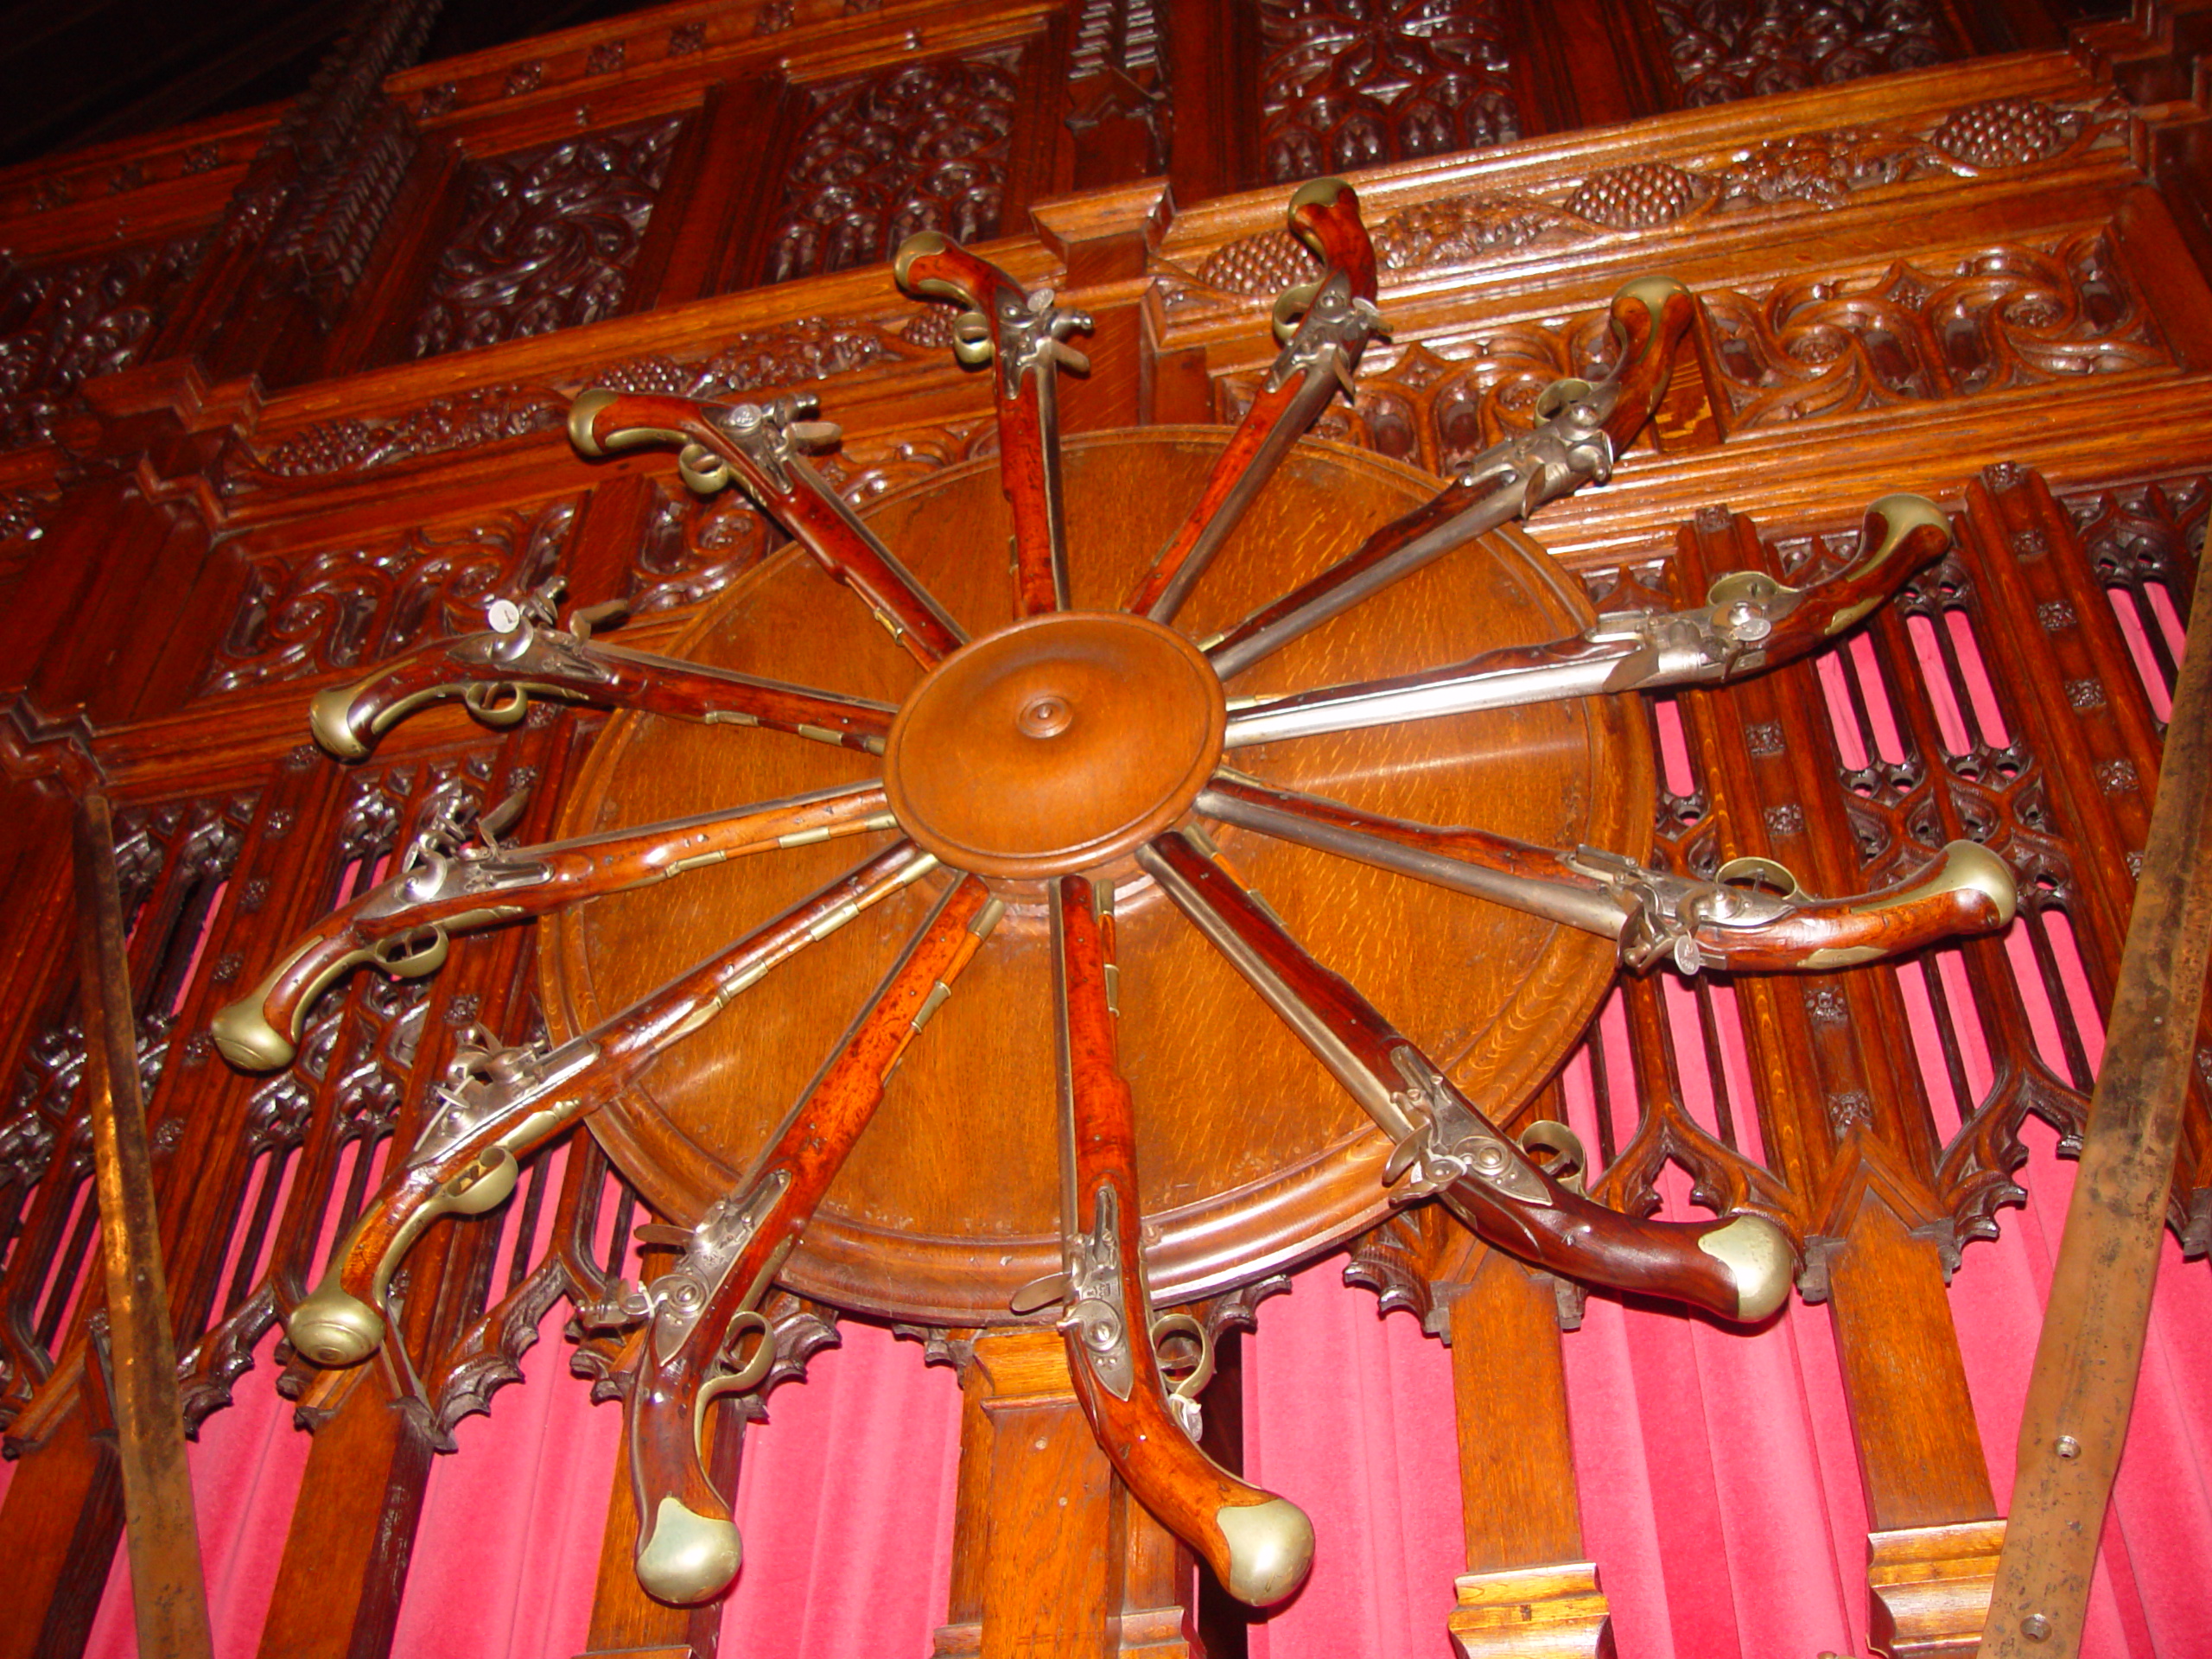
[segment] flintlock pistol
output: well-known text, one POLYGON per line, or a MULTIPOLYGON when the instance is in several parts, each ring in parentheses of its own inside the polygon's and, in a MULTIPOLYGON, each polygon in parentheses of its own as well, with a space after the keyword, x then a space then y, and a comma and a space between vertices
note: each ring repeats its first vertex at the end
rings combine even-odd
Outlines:
POLYGON ((1695 304, 1688 289, 1670 277, 1648 276, 1623 286, 1611 301, 1609 321, 1621 353, 1611 377, 1594 384, 1574 378, 1554 382, 1537 403, 1541 423, 1530 431, 1503 441, 1478 456, 1430 501, 1380 529, 1343 560, 1202 645, 1223 680, 1228 680, 1306 632, 1458 545, 1609 474, 1619 454, 1649 421, 1664 394, 1675 352, 1690 327, 1695 304))
POLYGON ((895 254, 893 276, 899 287, 914 297, 949 301, 964 308, 953 324, 955 358, 965 366, 997 365, 993 385, 1000 439, 1000 480, 1014 521, 1015 609, 1018 617, 1069 608, 1057 394, 1058 368, 1088 373, 1088 360, 1065 342, 1070 333, 1090 333, 1094 324, 1087 314, 1058 308, 1051 289, 1027 290, 1008 273, 936 231, 922 231, 907 237, 895 254))
POLYGON ((645 1325, 625 1402, 633 1493, 639 1529, 633 1565, 641 1585, 663 1601, 692 1605, 720 1593, 739 1570, 742 1549, 729 1504, 715 1488, 705 1467, 705 1408, 716 1395, 759 1387, 774 1362, 774 1334, 758 1306, 882 1097, 888 1076, 995 926, 1005 907, 976 877, 964 876, 950 890, 733 1192, 713 1205, 687 1236, 681 1259, 641 1291, 624 1285, 611 1300, 580 1310, 580 1319, 594 1329, 645 1325))
POLYGON ((1665 1223, 1630 1217, 1593 1203, 1563 1186, 1484 1116, 1421 1050, 1388 1022, 1347 981, 1316 962, 1238 880, 1183 830, 1163 835, 1138 851, 1137 861, 1354 1097, 1393 1144, 1382 1177, 1401 1203, 1436 1194, 1486 1242, 1566 1278, 1685 1301, 1738 1322, 1753 1322, 1770 1315, 1788 1294, 1796 1262, 1781 1227, 1762 1215, 1741 1214, 1707 1223, 1665 1223))
POLYGON ((388 1179, 337 1249, 317 1287, 294 1307, 285 1325, 296 1349, 318 1365, 340 1367, 366 1359, 385 1338, 384 1304, 391 1278, 410 1243, 435 1219, 448 1213, 480 1214, 502 1202, 516 1185, 518 1161, 563 1128, 589 1115, 637 1078, 668 1046, 703 1025, 772 969, 936 868, 937 859, 902 840, 714 957, 586 1033, 548 1050, 491 1047, 488 1036, 458 1053, 436 1093, 437 1108, 404 1162, 388 1179))
POLYGON ((2014 880, 2005 861, 1977 842, 1954 840, 1919 874, 1888 891, 1832 899, 1811 898, 1786 868, 1768 858, 1729 860, 1709 880, 1678 875, 1637 863, 1621 854, 1585 845, 1564 853, 1473 828, 1444 828, 1395 819, 1224 771, 1196 800, 1196 810, 1206 817, 1402 874, 1618 940, 1623 966, 1639 974, 1664 960, 1681 970, 1829 970, 1921 948, 1952 936, 1998 931, 2010 923, 2017 906, 2014 880))
POLYGON ((1953 537, 1947 515, 1917 494, 1891 494, 1872 503, 1862 521, 1859 553, 1845 569, 1802 588, 1788 586, 1761 572, 1732 570, 1714 579, 1703 606, 1673 610, 1607 613, 1577 635, 1545 644, 1496 649, 1459 664, 1415 674, 1231 703, 1225 747, 1238 747, 1271 740, 1591 695, 1726 683, 1795 660, 1827 644, 1891 596, 1910 574, 1948 550, 1953 537))
POLYGON ((1131 1091, 1118 1066, 1113 993, 1110 887, 1068 875, 1050 889, 1058 1058, 1064 1255, 1062 1331, 1077 1397, 1116 1474, 1151 1513, 1201 1556, 1230 1593, 1255 1606, 1272 1605, 1294 1592, 1309 1571, 1314 1541, 1310 1520, 1296 1505, 1230 1475, 1198 1448, 1191 1422, 1196 1402, 1164 1387, 1155 1346, 1165 1322, 1155 1319, 1145 1278, 1131 1091))
POLYGON ((802 452, 836 442, 840 431, 835 425, 810 420, 818 405, 811 394, 799 394, 755 405, 593 388, 579 394, 571 407, 568 434, 579 454, 594 458, 621 448, 658 443, 678 445, 678 474, 693 490, 709 495, 734 480, 810 552, 826 573, 859 594, 894 640, 926 669, 966 642, 965 632, 919 585, 886 545, 804 460, 802 452))
POLYGON ((386 729, 423 707, 458 697, 480 721, 499 728, 520 722, 533 696, 610 709, 632 709, 702 722, 762 726, 869 753, 880 753, 893 710, 880 703, 802 688, 601 643, 590 635, 622 611, 620 604, 573 613, 566 630, 556 626, 556 609, 564 582, 556 576, 520 603, 505 599, 491 602, 489 630, 414 647, 359 682, 317 693, 310 706, 310 730, 323 749, 341 760, 364 760, 386 729))
POLYGON ((416 838, 395 875, 320 920, 283 953, 261 983, 213 1017, 211 1034, 226 1059, 244 1071, 272 1071, 292 1062, 307 1010, 320 994, 350 968, 368 962, 396 979, 434 973, 447 959, 451 936, 551 912, 582 899, 629 890, 748 854, 896 826, 880 784, 861 784, 632 830, 620 830, 526 848, 501 847, 487 835, 485 845, 459 848, 448 826, 433 825, 416 838))
POLYGON ((1340 389, 1351 398, 1356 366, 1369 340, 1387 332, 1376 306, 1377 280, 1375 252, 1359 215, 1357 196, 1344 181, 1326 177, 1300 187, 1288 204, 1288 229, 1325 262, 1320 277, 1287 289, 1275 302, 1274 326, 1282 348, 1209 475, 1196 507, 1161 550, 1123 603, 1123 609, 1168 623, 1284 457, 1340 389))

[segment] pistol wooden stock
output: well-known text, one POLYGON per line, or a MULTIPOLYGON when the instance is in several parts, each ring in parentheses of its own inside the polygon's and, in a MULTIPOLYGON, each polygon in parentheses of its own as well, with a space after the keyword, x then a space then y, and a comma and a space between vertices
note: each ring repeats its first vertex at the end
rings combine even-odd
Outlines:
POLYGON ((1229 1475, 1202 1452, 1169 1411, 1152 1340, 1152 1310, 1142 1264, 1141 1221, 1130 1091, 1118 1068, 1115 1021, 1105 972, 1111 959, 1110 922, 1096 916, 1091 883, 1069 876, 1058 883, 1052 907, 1058 1000, 1070 1256, 1068 1312, 1061 1325, 1077 1397, 1117 1475, 1152 1514, 1204 1559, 1224 1588, 1252 1605, 1269 1605, 1291 1594, 1306 1578, 1313 1544, 1311 1524, 1296 1505, 1229 1475), (1101 1299, 1102 1279, 1113 1281, 1112 1302, 1101 1299))
POLYGON ((738 1568, 741 1549, 730 1509, 705 1469, 701 1444, 705 1405, 716 1395, 757 1386, 772 1356, 773 1335, 754 1310, 878 1105, 890 1071, 988 933, 1000 908, 981 880, 970 875, 956 883, 884 982, 836 1052, 791 1110, 736 1191, 702 1219, 684 1256, 645 1293, 652 1313, 626 1401, 633 1493, 639 1525, 635 1567, 645 1590, 664 1601, 690 1605, 721 1592, 738 1568), (755 1341, 741 1358, 731 1352, 750 1332, 755 1341))
POLYGON ((1668 278, 1649 276, 1624 286, 1611 304, 1611 324, 1623 346, 1613 376, 1593 388, 1571 382, 1581 393, 1532 432, 1504 441, 1475 460, 1430 502, 1376 531, 1354 552, 1208 643, 1206 652, 1224 680, 1454 547, 1609 473, 1614 459, 1649 421, 1664 392, 1674 356, 1694 315, 1694 301, 1685 288, 1668 278))
POLYGON ((365 759, 383 734, 403 718, 432 704, 460 699, 478 719, 499 728, 521 721, 533 696, 607 709, 631 709, 694 721, 761 726, 879 754, 894 711, 883 705, 554 634, 529 638, 487 632, 416 647, 361 681, 319 693, 311 703, 310 728, 318 743, 336 759, 365 759))
POLYGON ((702 1025, 772 969, 937 866, 933 857, 902 840, 737 943, 585 1033, 543 1055, 511 1049, 459 1065, 444 1090, 443 1109, 429 1119, 413 1152, 374 1197, 338 1249, 317 1288, 296 1306, 285 1324, 296 1350, 318 1365, 341 1366, 365 1360, 384 1340, 382 1306, 389 1280, 407 1247, 431 1221, 446 1213, 479 1213, 499 1203, 513 1187, 518 1160, 563 1128, 593 1112, 635 1079, 667 1046, 702 1025))
POLYGON ((1358 199, 1351 186, 1341 179, 1324 178, 1309 181, 1293 194, 1287 210, 1288 229, 1324 262, 1324 282, 1329 271, 1341 270, 1347 275, 1353 297, 1372 302, 1378 292, 1376 260, 1372 244, 1360 215, 1358 199))
POLYGON ((1611 388, 1611 407, 1599 423, 1617 456, 1628 447, 1656 412, 1670 378, 1675 356, 1694 320, 1697 303, 1689 290, 1669 277, 1644 277, 1628 283, 1615 295, 1608 309, 1611 328, 1620 343, 1621 357, 1606 385, 1611 388))
POLYGON ((1165 623, 1171 620, 1268 479, 1341 386, 1350 395, 1353 371, 1370 336, 1378 330, 1376 258, 1352 188, 1339 179, 1322 179, 1300 188, 1289 206, 1289 229, 1325 261, 1321 279, 1291 289, 1277 304, 1279 331, 1294 313, 1303 316, 1211 471, 1195 507, 1131 590, 1122 607, 1165 623))
POLYGON ((1372 1116, 1395 1147, 1384 1179, 1410 1173, 1408 1198, 1437 1193, 1486 1241, 1541 1267, 1580 1281, 1683 1301, 1735 1321, 1764 1319, 1786 1297, 1795 1262, 1781 1230, 1762 1217, 1742 1215, 1707 1224, 1662 1223, 1626 1217, 1567 1191, 1537 1166, 1345 980, 1318 963, 1212 859, 1177 832, 1158 838, 1138 854, 1140 861, 1372 1116))
POLYGON ((926 668, 965 642, 963 632, 792 448, 788 409, 698 400, 665 394, 622 393, 595 388, 577 396, 568 424, 573 445, 587 457, 647 444, 682 445, 680 465, 694 487, 714 488, 734 474, 764 509, 810 552, 829 575, 856 591, 903 647, 926 668))
POLYGON ((1789 595, 1789 603, 1764 642, 1763 668, 1796 659, 1827 645, 1889 600, 1912 573, 1942 554, 1953 543, 1948 518, 1934 504, 1917 495, 1897 494, 1873 502, 1864 516, 1859 534, 1860 554, 1843 570, 1804 589, 1786 589, 1764 577, 1745 574, 1726 575, 1717 580, 1707 601, 1716 610, 1731 603, 1751 602, 1773 607, 1777 597, 1789 595))
POLYGON ((1828 900, 1804 895, 1785 868, 1764 860, 1731 861, 1711 880, 1674 875, 1592 848, 1561 853, 1472 828, 1430 826, 1369 813, 1337 802, 1227 775, 1217 777, 1196 800, 1197 810, 1211 817, 1468 893, 1619 941, 1624 965, 1638 973, 1668 960, 1684 970, 1828 970, 1921 948, 1946 938, 1999 931, 2013 917, 2016 891, 2009 868, 1996 855, 1970 841, 1948 843, 1932 864, 1896 888, 1828 900), (1770 880, 1780 891, 1732 882, 1770 880))
POLYGON ((872 782, 697 817, 540 845, 454 855, 424 849, 418 862, 333 912, 287 947, 263 982, 215 1015, 210 1029, 219 1052, 242 1071, 268 1071, 291 1064, 307 1008, 322 991, 353 966, 371 963, 392 977, 416 977, 435 971, 445 961, 451 936, 550 912, 578 900, 631 889, 747 854, 895 826, 880 785, 872 782))
POLYGON ((1088 369, 1082 357, 1060 343, 1065 334, 1090 328, 1087 315, 1054 309, 1048 293, 1036 299, 1007 272, 937 232, 925 230, 906 238, 894 257, 894 280, 911 296, 953 302, 963 308, 963 321, 978 317, 988 341, 972 333, 955 346, 959 360, 974 365, 995 359, 995 400, 1000 434, 1001 480, 1015 528, 1014 607, 1017 618, 1068 608, 1065 514, 1060 478, 1056 382, 1060 364, 1088 369))

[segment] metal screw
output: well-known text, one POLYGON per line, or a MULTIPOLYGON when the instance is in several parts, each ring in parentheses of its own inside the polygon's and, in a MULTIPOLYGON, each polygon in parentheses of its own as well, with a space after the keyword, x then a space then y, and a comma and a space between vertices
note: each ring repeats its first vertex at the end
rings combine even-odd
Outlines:
POLYGON ((1494 1141, 1480 1145, 1474 1152, 1471 1161, 1477 1168, 1486 1173, 1495 1173, 1505 1166, 1508 1160, 1504 1150, 1494 1141))
POLYGON ((2020 1628, 2024 1636, 2031 1641, 2041 1642, 2048 1638, 2052 1630, 2049 1619, 2039 1613, 2031 1613, 2023 1618, 2020 1628))
POLYGON ((2080 1442, 2072 1435, 2060 1435, 2055 1444, 2055 1450, 2060 1458, 2069 1460, 2078 1459, 2082 1450, 2080 1442))

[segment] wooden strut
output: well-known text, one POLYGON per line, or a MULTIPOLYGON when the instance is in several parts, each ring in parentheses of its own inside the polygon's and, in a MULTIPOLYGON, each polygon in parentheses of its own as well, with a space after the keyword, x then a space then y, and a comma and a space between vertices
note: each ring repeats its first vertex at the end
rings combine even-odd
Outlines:
POLYGON ((175 1355, 138 1071, 136 1030, 109 803, 95 791, 79 802, 73 823, 86 1086, 92 1133, 111 1355, 109 1369, 118 1446, 138 1651, 168 1659, 213 1659, 193 1493, 185 1455, 175 1355))
MULTIPOLYGON (((2157 795, 2100 1069, 2026 1398, 2017 1452, 2015 1494, 1979 1654, 1981 1659, 2068 1659, 2078 1652, 2094 1563, 2137 1385, 2212 937, 2212 848, 2206 838, 2212 785, 2212 651, 2192 640, 2177 679, 2157 795)), ((2199 577, 2196 603, 2212 603, 2212 564, 2199 577)))

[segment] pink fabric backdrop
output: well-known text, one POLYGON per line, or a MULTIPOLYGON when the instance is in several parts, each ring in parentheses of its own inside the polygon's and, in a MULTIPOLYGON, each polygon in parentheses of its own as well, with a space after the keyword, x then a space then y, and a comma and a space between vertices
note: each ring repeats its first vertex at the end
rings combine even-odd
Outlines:
MULTIPOLYGON (((1564 1351, 1586 1548, 1599 1565, 1624 1659, 1802 1659, 1867 1651, 1865 1515, 1828 1314, 1794 1303, 1761 1330, 1744 1334, 1593 1296, 1564 1351)), ((1450 1651, 1442 1630, 1461 1555, 1449 1354, 1404 1317, 1378 1320, 1371 1296, 1344 1287, 1338 1257, 1300 1274, 1291 1295, 1268 1300, 1246 1356, 1248 1458, 1256 1478, 1309 1509, 1319 1544, 1310 1584, 1253 1630, 1255 1659, 1387 1659, 1450 1651)), ((733 1659, 846 1659, 861 1653, 922 1657, 946 1605, 959 1414, 955 1378, 879 1328, 848 1323, 841 1345, 772 1397, 769 1424, 748 1433, 737 1503, 748 1560, 722 1618, 722 1653, 733 1659)), ((460 1453, 435 1462, 395 1648, 401 1659, 563 1659, 582 1650, 620 1419, 569 1376, 557 1306, 524 1362, 525 1381, 459 1427, 460 1453)), ((2212 1275, 2166 1240, 2136 1407, 2092 1597, 2083 1659, 2212 1659, 2212 1275)), ((255 1654, 308 1443, 270 1387, 266 1353, 190 1454, 219 1655, 255 1654)), ((1969 1246, 1950 1298, 1998 1508, 2010 1507, 2015 1438, 2074 1166, 2054 1157, 2052 1133, 2031 1121, 2027 1210, 2003 1211, 2000 1238, 1969 1246)), ((1940 1065, 1929 999, 1910 967, 1902 975, 1939 1131, 1955 1133, 1959 1109, 1940 1065)), ((127 1579, 120 1551, 89 1650, 101 1659, 134 1651, 127 1579)), ((1700 1043, 1677 1043, 1688 1109, 1715 1127, 1700 1043)), ((1568 1116, 1588 1146, 1599 1144, 1586 1064, 1566 1072, 1568 1116)), ((2045 1058, 2064 1072, 2037 974, 2024 960, 2019 977, 2045 1058)), ((2071 966, 2067 991, 2094 1064, 2103 1041, 2086 988, 2071 966)), ((1752 1098, 1744 1055, 1723 1020, 1723 1061, 1734 1099, 1752 1098)), ((1860 666, 1880 747, 1903 753, 1874 677, 1860 666)), ((1969 1020, 1962 1024, 1967 1084, 1979 1096, 1991 1072, 1969 1020)), ((2005 741, 1993 699, 1975 682, 1971 710, 1986 741, 2005 741)), ((1605 1021, 1610 1075, 1631 1076, 1624 1027, 1605 1021)), ((1689 783, 1679 733, 1662 725, 1673 786, 1689 783)), ((1965 711, 1938 696, 1948 742, 1966 747, 1965 711)), ((1948 961, 1940 966, 1955 1009, 1973 1002, 1948 961)), ((1668 1214, 1692 1215, 1680 1177, 1665 1191, 1668 1214)), ((1756 1122, 1738 1113, 1749 1154, 1759 1155, 1756 1122)), ((1687 1016, 1689 991, 1669 982, 1675 1017, 1687 1016)))
MULTIPOLYGON (((1810 1659, 1822 1651, 1865 1654, 1864 1522, 1827 1313, 1799 1306, 1748 1337, 1594 1298, 1565 1351, 1586 1529, 1625 1659, 1810 1659)), ((1403 1316, 1379 1321, 1371 1296, 1344 1287, 1335 1259, 1299 1274, 1293 1294, 1269 1301, 1248 1353, 1249 1452, 1257 1475, 1313 1512, 1320 1546, 1312 1584, 1254 1633, 1257 1659, 1325 1659, 1448 1653, 1441 1629, 1460 1563, 1448 1354, 1403 1316)), ((840 1348, 817 1357, 809 1382, 778 1391, 767 1426, 749 1434, 738 1503, 749 1560, 724 1616, 723 1652, 735 1659, 848 1659, 858 1653, 925 1656, 946 1597, 959 1406, 953 1377, 880 1329, 849 1323, 840 1348)), ((557 1311, 524 1363, 529 1378, 460 1429, 461 1453, 435 1462, 396 1648, 404 1659, 561 1659, 582 1651, 620 1417, 567 1375, 557 1311)), ((2212 1659, 2212 1281, 2170 1247, 2084 1649, 2088 1659, 2212 1659)), ((211 1419, 191 1457, 219 1655, 253 1655, 308 1442, 270 1389, 266 1363, 239 1383, 238 1406, 211 1419)), ((1995 1243, 1971 1246, 1952 1300, 1999 1507, 2009 1503, 2012 1451, 2069 1167, 2050 1156, 2046 1134, 2024 1175, 2034 1198, 1995 1243)), ((135 1651, 121 1553, 90 1650, 103 1658, 135 1651)))

